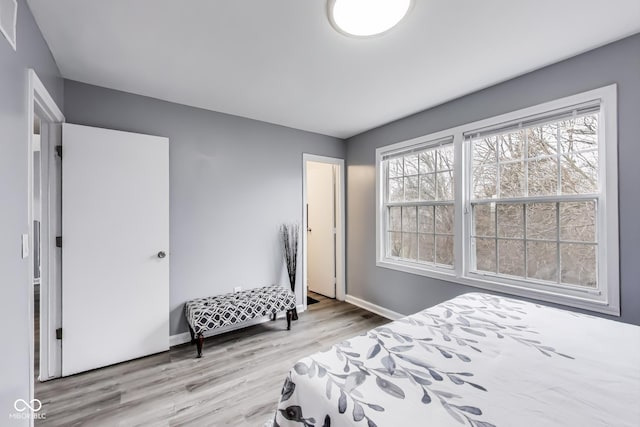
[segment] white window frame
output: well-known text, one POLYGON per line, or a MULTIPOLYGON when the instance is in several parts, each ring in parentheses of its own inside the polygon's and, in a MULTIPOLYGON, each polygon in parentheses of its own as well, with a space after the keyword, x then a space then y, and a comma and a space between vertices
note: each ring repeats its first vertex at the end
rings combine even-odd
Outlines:
POLYGON ((617 128, 617 84, 603 87, 486 119, 470 123, 376 149, 376 266, 475 287, 612 315, 620 316, 619 245, 618 211, 617 128), (576 106, 598 100, 600 104, 598 133, 599 186, 597 222, 598 238, 598 289, 514 279, 470 271, 472 225, 470 183, 470 144, 463 139, 465 133, 576 106), (454 171, 455 183, 454 268, 442 268, 400 260, 386 256, 386 242, 385 177, 383 158, 391 153, 422 146, 428 147, 430 141, 438 141, 453 136, 455 162, 454 171))
MULTIPOLYGON (((419 200, 403 202, 385 202, 387 194, 389 190, 387 184, 382 188, 383 198, 383 208, 386 212, 389 205, 401 207, 410 206, 435 206, 442 205, 455 207, 455 187, 454 190, 454 200, 419 200)), ((404 147, 400 150, 393 150, 393 152, 385 152, 384 155, 392 154, 394 152, 410 150, 415 146, 419 147, 417 153, 423 150, 434 149, 441 147, 450 145, 454 149, 453 136, 449 135, 444 138, 439 138, 435 140, 431 139, 406 147, 404 147)), ((421 264, 426 264, 429 269, 436 271, 440 271, 446 274, 453 272, 453 267, 445 264, 438 264, 436 258, 433 263, 426 263, 416 260, 415 262, 402 259, 401 257, 388 256, 385 251, 385 257, 397 264, 410 266, 416 263, 421 264)), ((383 182, 388 184, 388 167, 382 171, 383 177, 383 182)), ((434 214, 434 228, 433 232, 434 238, 445 233, 438 233, 434 214)), ((385 249, 388 243, 388 233, 385 233, 384 240, 385 249)), ((437 245, 434 256, 437 258, 437 245)), ((417 236, 420 231, 416 231, 417 236)), ((403 230, 399 231, 404 234, 403 230)))

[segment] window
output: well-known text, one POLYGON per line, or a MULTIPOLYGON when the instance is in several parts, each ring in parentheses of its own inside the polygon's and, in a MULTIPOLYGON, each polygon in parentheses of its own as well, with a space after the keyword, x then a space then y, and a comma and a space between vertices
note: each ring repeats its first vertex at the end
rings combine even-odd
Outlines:
POLYGON ((614 85, 382 148, 377 150, 378 184, 378 256, 377 265, 493 290, 619 315, 617 186, 616 89, 614 85))
POLYGON ((524 279, 597 288, 597 258, 596 213, 598 202, 598 112, 592 107, 584 111, 572 110, 569 117, 557 115, 542 123, 529 125, 518 123, 516 127, 468 137, 471 147, 471 208, 473 229, 471 233, 472 255, 471 270, 524 279))
POLYGON ((427 148, 422 148, 388 156, 385 161, 385 174, 386 178, 385 205, 388 231, 386 249, 386 253, 389 258, 436 266, 452 267, 454 262, 453 230, 454 226, 454 165, 453 140, 450 138, 434 147, 430 143, 427 148))

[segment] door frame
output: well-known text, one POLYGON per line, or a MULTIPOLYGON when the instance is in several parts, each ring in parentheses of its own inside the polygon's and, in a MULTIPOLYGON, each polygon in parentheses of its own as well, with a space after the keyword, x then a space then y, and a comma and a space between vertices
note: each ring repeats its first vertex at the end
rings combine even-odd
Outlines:
MULTIPOLYGON (((28 85, 27 100, 27 212, 29 247, 32 245, 34 235, 33 222, 33 178, 34 168, 33 149, 34 145, 33 130, 34 117, 36 108, 43 123, 52 124, 57 124, 65 121, 65 117, 33 69, 27 69, 27 76, 28 85)), ((56 325, 48 321, 53 315, 61 315, 53 304, 57 300, 50 297, 51 291, 56 291, 49 288, 50 266, 43 263, 40 287, 40 368, 41 380, 53 378, 52 373, 48 371, 50 366, 61 366, 61 356, 55 345, 51 345, 50 337, 55 335, 56 325), (46 375, 43 375, 42 367, 46 368, 46 375)), ((30 247, 28 257, 28 278, 27 282, 29 298, 28 303, 29 345, 29 386, 30 400, 34 399, 35 386, 34 369, 35 351, 34 340, 35 334, 33 321, 34 311, 34 288, 33 284, 34 268, 33 258, 34 250, 30 247)), ((52 133, 41 131, 41 146, 48 145, 52 133)), ((50 245, 45 245, 49 240, 41 233, 41 250, 43 254, 50 249, 50 245)), ((41 185, 41 199, 50 197, 48 185, 41 185)), ((51 222, 51 212, 43 212, 41 222, 51 222)), ((50 177, 41 176, 42 181, 49 182, 50 177)), ((30 416, 30 422, 33 426, 34 418, 30 416)), ((41 158, 41 164, 49 159, 41 158)), ((49 230, 49 227, 41 227, 42 230, 49 230)), ((47 256, 47 260, 52 258, 47 256)), ((55 238, 53 242, 55 247, 55 238)))
POLYGON ((345 192, 346 188, 345 177, 345 164, 344 159, 303 153, 302 157, 303 171, 302 224, 302 284, 303 292, 302 296, 303 300, 304 310, 307 310, 307 277, 308 273, 307 264, 307 231, 308 227, 307 220, 307 162, 309 161, 333 165, 337 166, 338 172, 336 175, 336 193, 335 197, 336 207, 336 252, 335 256, 336 262, 336 299, 344 302, 346 295, 346 287, 345 262, 346 258, 345 243, 345 192))

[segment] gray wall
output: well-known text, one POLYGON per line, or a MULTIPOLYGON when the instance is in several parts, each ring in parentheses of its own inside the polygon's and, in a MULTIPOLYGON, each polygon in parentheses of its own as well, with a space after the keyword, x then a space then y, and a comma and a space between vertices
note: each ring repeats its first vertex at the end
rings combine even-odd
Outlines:
POLYGON ((60 77, 60 73, 25 1, 18 0, 17 38, 17 53, 0 34, 0 141, 2 148, 0 159, 0 237, 0 311, 4 325, 0 329, 0 340, 2 347, 0 354, 0 425, 28 425, 28 421, 7 421, 9 414, 14 412, 13 403, 18 398, 28 399, 29 381, 29 331, 28 300, 28 261, 21 258, 20 234, 28 232, 27 213, 27 80, 27 69, 33 67, 58 105, 62 109, 63 95, 63 81, 60 77))
POLYGON ((348 294, 401 313, 408 314, 464 293, 478 289, 375 266, 375 148, 416 137, 614 83, 618 83, 619 189, 619 207, 621 286, 621 321, 640 325, 640 224, 637 213, 640 208, 640 168, 638 164, 640 155, 640 34, 631 37, 455 100, 356 136, 347 140, 348 187, 347 194, 347 278, 348 294))
MULTIPOLYGON (((170 138, 170 201, 171 335, 187 331, 182 311, 183 303, 189 299, 229 292, 236 286, 250 288, 272 283, 288 284, 278 238, 278 226, 284 222, 302 222, 302 152, 344 158, 345 148, 343 140, 234 116, 199 109, 66 80, 65 85, 65 113, 68 122, 73 123, 162 136, 170 138)), ((298 292, 298 304, 302 303, 301 292, 298 292)), ((298 274, 298 291, 301 282, 298 274)))

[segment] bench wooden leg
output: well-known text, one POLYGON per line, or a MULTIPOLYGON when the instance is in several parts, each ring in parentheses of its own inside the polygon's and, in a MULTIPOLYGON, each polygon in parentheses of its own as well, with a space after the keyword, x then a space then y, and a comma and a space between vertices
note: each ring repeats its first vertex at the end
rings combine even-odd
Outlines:
POLYGON ((195 333, 191 326, 189 324, 189 330, 191 338, 191 342, 190 342, 192 345, 195 344, 195 333))
POLYGON ((204 339, 204 337, 202 333, 198 333, 197 338, 196 344, 197 346, 197 358, 201 358, 202 356, 202 350, 204 339))
POLYGON ((293 310, 287 310, 286 314, 287 320, 287 330, 290 330, 291 328, 291 323, 293 316, 293 310))

